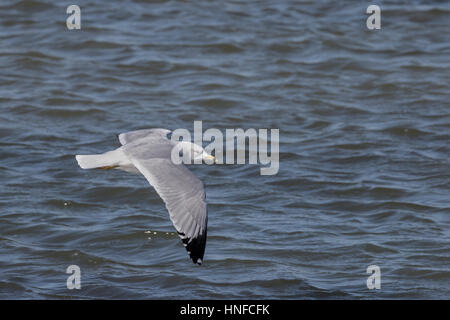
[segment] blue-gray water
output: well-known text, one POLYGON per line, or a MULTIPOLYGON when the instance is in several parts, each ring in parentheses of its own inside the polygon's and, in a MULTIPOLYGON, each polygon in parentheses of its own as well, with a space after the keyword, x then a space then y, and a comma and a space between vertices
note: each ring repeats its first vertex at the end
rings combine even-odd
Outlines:
POLYGON ((368 31, 366 25, 368 1, 112 1, 74 0, 81 8, 82 30, 66 30, 66 2, 47 0, 3 0, 0 7, 0 298, 346 298, 450 298, 449 144, 450 140, 450 5, 448 1, 377 1, 381 8, 381 30, 368 31), (78 168, 73 154, 103 152, 120 146, 115 135, 130 130, 155 127, 192 129, 194 120, 203 120, 203 128, 280 128, 280 172, 273 176, 260 176, 258 165, 198 166, 192 169, 205 185, 209 210, 208 239, 204 264, 200 267, 191 263, 170 221, 163 203, 143 177, 114 170, 87 171, 78 168), (66 269, 70 264, 81 267, 81 290, 66 289, 66 269), (368 290, 366 268, 375 264, 381 268, 381 290, 368 290))

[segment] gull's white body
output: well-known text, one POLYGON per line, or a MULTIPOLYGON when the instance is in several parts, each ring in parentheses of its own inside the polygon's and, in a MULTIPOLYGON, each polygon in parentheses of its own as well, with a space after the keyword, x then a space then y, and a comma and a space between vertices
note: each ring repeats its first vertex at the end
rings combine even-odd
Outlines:
POLYGON ((134 173, 139 173, 138 169, 134 165, 125 154, 122 147, 118 148, 118 149, 101 154, 91 155, 76 155, 76 159, 79 165, 82 169, 105 168, 109 167, 113 167, 122 170, 134 173))

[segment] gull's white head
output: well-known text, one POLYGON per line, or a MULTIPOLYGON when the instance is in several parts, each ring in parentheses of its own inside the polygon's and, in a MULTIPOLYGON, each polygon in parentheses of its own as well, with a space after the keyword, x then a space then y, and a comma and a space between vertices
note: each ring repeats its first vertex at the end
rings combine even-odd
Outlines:
POLYGON ((187 141, 178 142, 172 150, 172 161, 176 164, 184 163, 185 164, 199 164, 203 162, 203 161, 207 164, 211 164, 215 163, 215 157, 211 155, 205 150, 200 146, 191 142, 187 141))

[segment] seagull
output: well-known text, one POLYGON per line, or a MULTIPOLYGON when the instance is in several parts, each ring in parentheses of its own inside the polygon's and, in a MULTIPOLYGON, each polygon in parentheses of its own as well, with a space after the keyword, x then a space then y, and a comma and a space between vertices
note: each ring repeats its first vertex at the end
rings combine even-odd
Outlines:
POLYGON ((171 130, 157 128, 138 130, 117 135, 122 147, 102 154, 88 155, 76 155, 75 157, 81 169, 119 169, 129 172, 142 174, 163 200, 169 213, 170 218, 181 240, 194 264, 202 264, 206 244, 207 232, 207 205, 203 183, 182 163, 178 164, 172 161, 172 151, 175 146, 180 150, 179 155, 195 161, 204 161, 208 163, 213 163, 215 158, 198 145, 187 141, 171 141, 171 130))

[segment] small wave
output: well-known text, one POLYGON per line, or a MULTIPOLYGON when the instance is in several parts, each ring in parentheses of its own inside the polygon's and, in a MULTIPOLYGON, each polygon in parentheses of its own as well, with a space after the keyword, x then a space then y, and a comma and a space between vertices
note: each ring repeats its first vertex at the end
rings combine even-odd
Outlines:
POLYGON ((243 51, 243 48, 235 44, 227 43, 216 43, 214 44, 203 45, 199 47, 201 47, 207 49, 207 51, 211 53, 224 54, 228 54, 239 53, 243 51))
POLYGON ((434 207, 416 203, 411 202, 393 201, 388 201, 378 204, 376 204, 376 207, 382 209, 390 209, 407 210, 411 210, 419 212, 428 212, 438 210, 439 208, 434 207))
POLYGON ((336 148, 346 150, 371 150, 375 148, 380 146, 380 144, 376 144, 372 143, 363 142, 361 143, 352 143, 336 144, 332 145, 336 148))
POLYGON ((411 266, 399 268, 394 271, 395 273, 400 274, 405 277, 409 277, 421 279, 426 279, 438 281, 442 280, 446 280, 450 278, 450 271, 446 269, 438 268, 432 268, 420 266, 411 266))
POLYGON ((127 48, 127 46, 128 45, 119 43, 104 41, 93 40, 89 40, 79 44, 78 47, 84 49, 118 49, 127 48))
POLYGON ((33 11, 37 10, 41 11, 51 9, 56 7, 52 4, 48 2, 46 2, 35 0, 22 0, 13 4, 8 7, 7 8, 19 10, 24 10, 33 11))
POLYGON ((101 109, 86 109, 82 110, 78 109, 70 109, 66 108, 66 109, 59 108, 57 109, 52 109, 40 110, 39 115, 47 117, 65 118, 84 117, 95 115, 101 115, 105 114, 105 111, 101 109))
POLYGON ((228 109, 236 106, 239 105, 239 102, 234 100, 219 98, 209 98, 205 99, 196 99, 187 101, 187 104, 194 105, 203 106, 201 107, 211 108, 228 109))
POLYGON ((405 137, 414 138, 429 135, 429 132, 423 131, 419 129, 409 127, 399 126, 396 126, 392 127, 386 128, 380 131, 395 136, 401 136, 405 137))

